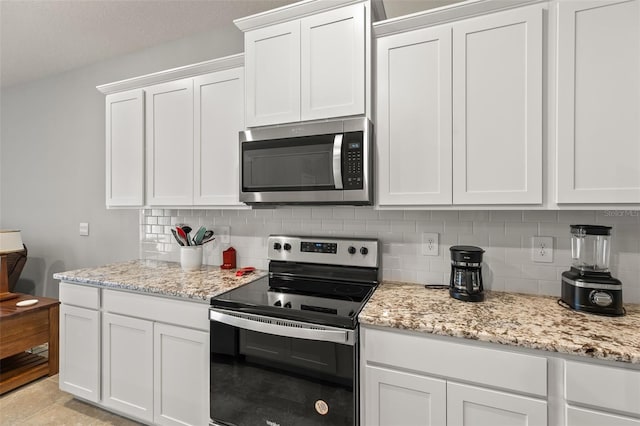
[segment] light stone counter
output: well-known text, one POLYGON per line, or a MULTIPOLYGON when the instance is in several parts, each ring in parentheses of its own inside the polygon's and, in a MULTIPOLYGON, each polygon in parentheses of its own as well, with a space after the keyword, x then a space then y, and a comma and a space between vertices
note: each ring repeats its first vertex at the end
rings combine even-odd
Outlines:
POLYGON ((464 302, 451 298, 446 289, 425 289, 423 285, 402 283, 384 282, 378 288, 359 315, 359 323, 462 338, 609 360, 640 364, 640 304, 625 304, 626 315, 621 317, 609 317, 573 311, 558 305, 556 297, 540 296, 500 292, 486 292, 485 302, 476 303, 464 302))
POLYGON ((81 284, 94 285, 109 288, 121 289, 164 296, 176 297, 209 303, 211 298, 228 291, 266 275, 266 271, 256 271, 236 278, 236 270, 224 270, 216 266, 203 265, 199 270, 191 272, 183 272, 179 263, 154 260, 134 260, 126 262, 111 264, 99 267, 74 270, 54 274, 54 279, 81 284))

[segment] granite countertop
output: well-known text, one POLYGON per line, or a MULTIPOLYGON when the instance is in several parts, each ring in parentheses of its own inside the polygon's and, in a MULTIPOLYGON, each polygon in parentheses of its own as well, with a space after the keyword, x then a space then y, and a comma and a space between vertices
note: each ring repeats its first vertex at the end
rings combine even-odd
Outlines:
POLYGON ((625 304, 626 315, 621 317, 609 317, 574 311, 559 306, 556 297, 528 295, 502 292, 486 292, 485 301, 478 303, 464 302, 451 298, 447 289, 425 289, 423 285, 388 282, 383 282, 378 288, 359 315, 359 323, 462 338, 609 360, 640 364, 640 304, 625 304))
POLYGON ((236 270, 224 270, 217 266, 203 265, 199 270, 191 272, 183 272, 179 263, 155 260, 133 260, 131 261, 111 264, 99 267, 87 268, 53 274, 54 279, 83 284, 94 285, 108 288, 123 289, 158 295, 174 297, 209 303, 211 298, 266 275, 266 271, 258 270, 240 277, 236 277, 236 270))

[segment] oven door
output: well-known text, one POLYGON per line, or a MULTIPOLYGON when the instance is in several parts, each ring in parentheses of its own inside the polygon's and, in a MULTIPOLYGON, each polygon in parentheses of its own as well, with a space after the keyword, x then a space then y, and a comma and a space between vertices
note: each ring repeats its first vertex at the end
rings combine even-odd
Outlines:
POLYGON ((346 330, 211 308, 210 409, 212 424, 246 426, 260 425, 279 426, 319 425, 350 426, 357 424, 357 350, 355 330, 346 330))

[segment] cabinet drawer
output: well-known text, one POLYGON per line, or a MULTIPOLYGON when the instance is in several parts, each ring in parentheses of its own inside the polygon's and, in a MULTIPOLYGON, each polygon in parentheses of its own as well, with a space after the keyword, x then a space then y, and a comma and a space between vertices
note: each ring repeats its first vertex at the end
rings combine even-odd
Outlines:
POLYGON ((628 369, 597 365, 580 362, 566 361, 566 399, 570 402, 630 413, 640 417, 640 371, 628 369))
POLYGON ((96 310, 100 308, 100 289, 96 287, 67 283, 68 282, 61 282, 59 286, 59 298, 63 304, 73 305, 96 310))
POLYGON ((547 358, 508 351, 485 348, 463 342, 451 342, 419 333, 398 332, 363 328, 364 351, 367 362, 373 362, 407 369, 432 375, 456 379, 543 397, 547 396, 547 358))
POLYGON ((104 311, 166 323, 208 331, 209 329, 208 311, 209 305, 205 303, 191 302, 172 299, 150 295, 143 295, 129 292, 113 290, 103 290, 103 307, 104 311))
POLYGON ((589 410, 568 406, 567 405, 566 413, 567 417, 566 426, 640 426, 640 419, 635 419, 602 412, 589 410))

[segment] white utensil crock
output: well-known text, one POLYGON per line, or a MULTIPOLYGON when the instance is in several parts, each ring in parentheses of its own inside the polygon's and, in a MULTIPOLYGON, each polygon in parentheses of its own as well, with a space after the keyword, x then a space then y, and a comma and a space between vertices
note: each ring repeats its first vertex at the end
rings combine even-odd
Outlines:
POLYGON ((201 245, 197 246, 180 246, 180 258, 181 266, 184 271, 194 271, 200 269, 202 262, 203 255, 202 246, 201 245))

